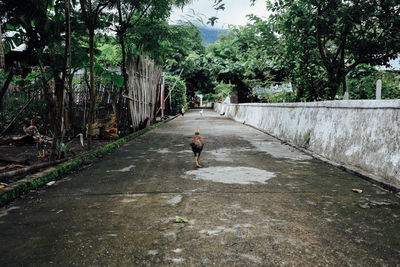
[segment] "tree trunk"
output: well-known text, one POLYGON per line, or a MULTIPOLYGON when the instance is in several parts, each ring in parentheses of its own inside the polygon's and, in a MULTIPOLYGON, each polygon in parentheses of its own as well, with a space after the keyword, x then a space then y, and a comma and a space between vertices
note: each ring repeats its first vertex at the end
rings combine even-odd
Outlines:
MULTIPOLYGON (((55 127, 56 113, 56 108, 54 104, 53 96, 47 81, 46 72, 45 72, 42 60, 42 53, 38 52, 39 57, 40 69, 42 83, 43 87, 44 97, 46 105, 46 109, 48 116, 50 124, 50 129, 52 126, 54 130, 55 127)), ((56 142, 57 138, 56 134, 58 133, 52 133, 54 134, 52 143, 51 148, 50 156, 50 160, 54 160, 55 156, 56 142)))
POLYGON ((11 67, 10 71, 9 75, 8 75, 6 80, 2 87, 1 91, 0 92, 0 111, 2 111, 3 107, 3 98, 11 82, 14 75, 13 69, 11 67))
POLYGON ((64 102, 65 82, 67 65, 67 61, 69 48, 69 0, 64 0, 64 4, 66 19, 66 38, 64 54, 63 63, 61 67, 61 72, 56 71, 54 76, 55 86, 55 94, 56 98, 55 103, 55 116, 53 120, 53 139, 50 156, 50 160, 54 161, 56 157, 56 147, 57 143, 60 144, 64 141, 62 139, 63 135, 62 131, 63 127, 64 102))
MULTIPOLYGON (((64 84, 62 80, 63 79, 59 77, 59 73, 54 76, 55 82, 55 87, 56 103, 55 101, 56 107, 56 111, 55 118, 53 121, 53 144, 57 144, 57 143, 61 144, 60 135, 61 137, 62 117, 62 113, 64 89, 64 84)), ((50 159, 51 161, 55 160, 56 145, 52 145, 51 150, 50 159)))
POLYGON ((88 118, 88 134, 87 132, 88 140, 88 144, 87 148, 89 151, 92 147, 92 127, 94 122, 95 116, 95 106, 96 102, 95 95, 94 74, 94 27, 90 29, 89 30, 89 42, 90 64, 90 89, 89 87, 90 93, 89 111, 88 118))
POLYGON ((119 92, 117 96, 120 100, 118 103, 118 109, 117 107, 118 112, 116 115, 119 122, 118 128, 126 128, 126 124, 122 123, 125 122, 127 118, 126 113, 125 107, 123 99, 123 95, 126 95, 128 92, 128 76, 126 66, 126 51, 125 44, 122 32, 120 35, 119 33, 119 42, 121 47, 122 57, 121 67, 122 73, 124 80, 124 87, 119 89, 119 92))
POLYGON ((2 42, 2 35, 1 24, 1 20, 0 22, 0 69, 4 69, 5 67, 5 56, 3 47, 2 42))
MULTIPOLYGON (((0 112, 2 109, 2 101, 3 97, 5 94, 6 90, 7 90, 12 78, 13 74, 12 70, 11 70, 8 76, 6 81, 2 87, 2 89, 0 92, 0 112)), ((5 69, 5 58, 4 51, 2 43, 2 35, 1 24, 1 20, 0 23, 0 69, 5 69)))
POLYGON ((60 98, 58 102, 59 106, 58 107, 58 115, 57 119, 60 120, 61 124, 59 129, 60 131, 60 143, 63 143, 63 140, 65 132, 65 94, 66 92, 65 83, 67 75, 67 68, 68 58, 70 54, 70 19, 69 4, 69 0, 64 0, 65 17, 66 31, 65 47, 64 52, 64 56, 62 70, 62 75, 61 80, 62 86, 62 90, 60 93, 60 98))
POLYGON ((336 68, 332 70, 328 71, 328 75, 329 83, 330 90, 327 98, 330 100, 334 100, 339 90, 341 85, 343 85, 343 94, 345 93, 346 89, 346 77, 347 73, 345 69, 344 68, 344 64, 343 62, 343 66, 339 66, 336 68))
POLYGON ((121 69, 124 80, 124 87, 119 89, 118 91, 119 91, 117 96, 120 100, 118 103, 118 107, 117 109, 118 111, 116 115, 119 122, 118 128, 121 129, 125 130, 127 124, 122 122, 126 122, 127 114, 124 103, 125 103, 123 96, 124 95, 128 94, 128 76, 126 66, 126 51, 124 37, 126 30, 123 21, 123 17, 121 5, 121 1, 117 0, 116 2, 119 16, 119 23, 121 27, 118 31, 118 35, 119 41, 121 48, 122 56, 121 69))
POLYGON ((338 91, 339 90, 341 81, 337 79, 337 75, 334 73, 329 73, 328 79, 329 87, 328 100, 334 100, 338 91))
POLYGON ((346 75, 347 74, 343 75, 342 80, 343 94, 344 94, 347 90, 346 75))
POLYGON ((67 92, 68 100, 68 106, 67 108, 69 112, 68 113, 68 119, 72 129, 72 133, 75 137, 76 134, 75 129, 75 108, 73 93, 73 87, 72 83, 74 74, 72 73, 69 74, 68 83, 68 88, 67 92))
POLYGON ((120 42, 122 54, 122 65, 121 67, 124 80, 124 94, 126 94, 128 90, 128 75, 126 69, 126 56, 125 43, 123 37, 124 36, 120 36, 120 42))

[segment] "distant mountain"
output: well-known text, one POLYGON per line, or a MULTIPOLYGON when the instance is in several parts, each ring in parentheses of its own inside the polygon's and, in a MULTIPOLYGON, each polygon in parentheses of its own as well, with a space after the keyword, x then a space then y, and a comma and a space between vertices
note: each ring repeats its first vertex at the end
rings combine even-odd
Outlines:
POLYGON ((203 44, 205 45, 209 44, 214 43, 218 40, 218 36, 221 34, 227 33, 228 31, 229 30, 212 28, 204 27, 199 27, 200 33, 201 36, 203 40, 203 44))

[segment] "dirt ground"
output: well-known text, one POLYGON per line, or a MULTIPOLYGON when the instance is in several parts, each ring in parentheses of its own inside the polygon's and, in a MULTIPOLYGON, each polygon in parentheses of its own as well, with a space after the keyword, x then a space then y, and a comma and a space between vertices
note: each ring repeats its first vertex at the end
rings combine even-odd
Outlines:
MULTIPOLYGON (((42 163, 49 162, 50 152, 50 145, 46 146, 45 151, 45 158, 38 158, 38 150, 35 144, 15 144, 7 142, 0 143, 0 174, 16 170, 23 168, 37 165, 42 163)), ((68 152, 66 156, 69 157, 78 155, 87 152, 87 142, 88 141, 84 140, 84 147, 81 146, 79 139, 75 139, 68 147, 68 152)), ((93 140, 93 149, 103 146, 114 141, 112 140, 93 140)), ((6 183, 12 182, 10 180, 15 180, 13 176, 9 178, 1 179, 1 182, 6 183)), ((20 176, 17 178, 21 178, 24 176, 20 176)))

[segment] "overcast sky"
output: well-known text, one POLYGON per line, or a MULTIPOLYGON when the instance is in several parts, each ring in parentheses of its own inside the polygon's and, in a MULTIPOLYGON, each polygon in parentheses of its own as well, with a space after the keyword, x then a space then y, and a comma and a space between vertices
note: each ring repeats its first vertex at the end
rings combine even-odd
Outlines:
POLYGON ((213 7, 214 0, 194 0, 193 3, 187 6, 183 9, 174 9, 170 19, 171 23, 175 22, 181 19, 184 20, 189 17, 187 15, 193 15, 191 9, 195 11, 196 14, 202 14, 203 21, 206 23, 209 17, 215 16, 220 18, 214 27, 227 29, 230 24, 235 25, 245 25, 247 21, 246 14, 254 14, 260 17, 266 17, 267 15, 265 0, 256 0, 255 6, 250 6, 250 0, 224 0, 225 6, 225 10, 220 10, 217 14, 213 7))

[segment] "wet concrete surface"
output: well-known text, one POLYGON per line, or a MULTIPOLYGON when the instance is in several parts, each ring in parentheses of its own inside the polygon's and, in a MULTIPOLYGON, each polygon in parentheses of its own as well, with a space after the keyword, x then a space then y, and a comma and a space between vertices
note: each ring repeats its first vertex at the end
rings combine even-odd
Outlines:
POLYGON ((400 198, 364 180, 302 153, 255 129, 222 117, 210 110, 205 110, 202 118, 198 111, 190 112, 136 139, 80 171, 66 177, 52 185, 31 193, 0 210, 0 253, 2 266, 206 266, 212 265, 223 266, 400 266, 400 198), (189 143, 196 126, 200 126, 200 130, 206 144, 200 160, 202 168, 196 169, 189 143), (175 223, 175 216, 187 218, 189 223, 175 223), (351 192, 352 187, 364 190, 362 194, 351 192))

